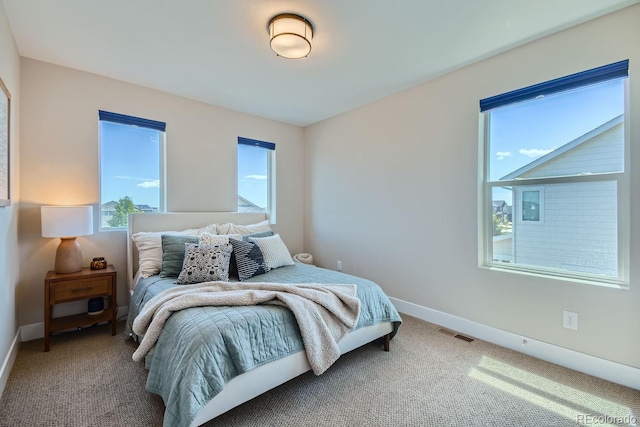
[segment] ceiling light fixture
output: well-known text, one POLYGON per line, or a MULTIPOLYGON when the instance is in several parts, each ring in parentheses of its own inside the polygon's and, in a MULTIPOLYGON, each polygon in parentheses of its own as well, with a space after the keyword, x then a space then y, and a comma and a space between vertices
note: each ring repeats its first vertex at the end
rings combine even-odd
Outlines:
POLYGON ((305 57, 311 52, 311 40, 313 37, 313 28, 310 22, 305 18, 301 16, 293 14, 281 14, 272 18, 269 24, 270 41, 270 45, 273 51, 279 56, 290 59, 296 59, 305 57))

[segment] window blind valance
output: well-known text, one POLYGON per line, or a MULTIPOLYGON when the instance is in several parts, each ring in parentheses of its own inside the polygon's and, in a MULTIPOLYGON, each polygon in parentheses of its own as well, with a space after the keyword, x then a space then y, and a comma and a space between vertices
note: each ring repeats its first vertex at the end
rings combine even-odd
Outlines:
POLYGON ((255 146, 271 150, 275 150, 276 145, 275 144, 275 143, 268 142, 252 139, 242 137, 238 137, 238 144, 253 146, 255 146))
POLYGON ((116 113, 99 110, 99 120, 112 122, 121 124, 130 125, 147 128, 164 132, 166 131, 166 123, 158 121, 130 116, 116 113))
POLYGON ((483 112, 507 105, 535 98, 584 86, 618 78, 628 77, 628 71, 629 59, 591 69, 567 76, 519 89, 499 95, 480 100, 480 111, 483 112))

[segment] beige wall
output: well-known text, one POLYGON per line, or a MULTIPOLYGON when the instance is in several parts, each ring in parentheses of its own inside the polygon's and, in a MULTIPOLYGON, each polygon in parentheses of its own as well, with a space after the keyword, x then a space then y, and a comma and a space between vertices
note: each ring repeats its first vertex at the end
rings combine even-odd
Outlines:
MULTIPOLYGON (((640 61, 640 4, 507 52, 374 103, 305 128, 305 250, 312 253, 320 265, 334 269, 336 261, 341 259, 344 271, 376 280, 390 296, 452 315, 570 349, 640 368, 640 321, 640 264, 632 261, 631 290, 620 290, 487 270, 478 268, 478 133, 479 99, 624 59, 630 58, 631 171, 640 171, 639 133, 640 119, 640 85, 637 80, 640 61), (562 313, 564 309, 579 313, 579 331, 562 328, 562 313)), ((640 229, 638 225, 640 194, 634 189, 631 198, 631 260, 640 259, 640 229)), ((640 188, 640 174, 633 173, 632 188, 640 188)))
MULTIPOLYGON (((0 4, 0 77, 11 94, 10 151, 10 179, 12 204, 8 207, 0 207, 0 370, 11 349, 11 344, 18 330, 15 296, 19 273, 18 243, 17 239, 18 217, 20 198, 19 168, 20 146, 19 120, 20 116, 20 58, 1 3, 0 4)), ((0 394, 1 394, 7 377, 2 377, 0 381, 0 394)))
MULTIPOLYGON (((41 238, 40 206, 50 204, 92 204, 97 215, 99 195, 98 156, 98 109, 167 122, 167 207, 169 211, 234 211, 237 203, 236 156, 237 136, 276 142, 277 184, 277 223, 274 227, 282 236, 292 253, 303 251, 303 132, 301 128, 193 101, 183 98, 83 72, 23 58, 21 66, 22 88, 22 198, 19 230, 21 267, 18 294, 19 325, 27 325, 43 322, 43 277, 53 266, 58 239, 41 238)), ((87 266, 92 257, 103 256, 118 269, 119 306, 128 306, 126 275, 126 232, 98 232, 97 227, 93 235, 78 238, 87 266)), ((79 309, 77 304, 57 307, 55 315, 79 309)))

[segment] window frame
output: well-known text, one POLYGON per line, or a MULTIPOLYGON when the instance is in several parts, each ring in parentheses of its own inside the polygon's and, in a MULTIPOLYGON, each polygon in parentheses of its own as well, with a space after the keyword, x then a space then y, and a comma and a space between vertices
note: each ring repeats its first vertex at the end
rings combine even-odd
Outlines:
POLYGON ((101 130, 101 121, 110 122, 122 125, 140 127, 159 131, 159 157, 158 162, 160 187, 159 188, 159 201, 158 212, 166 212, 166 197, 167 193, 166 176, 166 123, 164 122, 116 113, 103 110, 98 110, 98 179, 99 185, 98 216, 99 232, 119 231, 126 230, 128 226, 120 227, 104 227, 102 224, 102 213, 101 208, 103 203, 102 196, 103 185, 102 172, 103 167, 102 158, 103 138, 101 130))
MULTIPOLYGON (((631 195, 630 178, 630 126, 629 113, 630 95, 628 74, 610 78, 623 78, 624 104, 624 170, 620 172, 611 172, 577 176, 561 176, 506 180, 502 181, 489 181, 490 165, 490 149, 491 109, 510 104, 504 101, 508 94, 526 92, 530 98, 517 98, 513 103, 536 97, 535 85, 487 99, 492 100, 500 99, 502 103, 493 107, 481 109, 479 116, 479 143, 478 232, 478 260, 480 268, 535 276, 573 282, 611 287, 621 289, 629 289, 630 237, 630 199, 631 195), (616 181, 617 197, 617 260, 618 276, 614 277, 596 274, 575 272, 565 270, 493 261, 493 188, 498 187, 516 187, 518 192, 523 187, 541 190, 541 209, 544 202, 544 186, 556 184, 599 182, 597 181, 616 181)), ((628 60, 597 68, 540 84, 543 88, 550 83, 565 80, 607 67, 617 68, 617 74, 622 66, 628 67, 628 60)), ((515 234, 517 226, 516 221, 522 222, 522 218, 517 219, 514 210, 516 204, 512 202, 512 221, 515 234)), ((583 83, 575 85, 565 90, 588 86, 599 82, 585 79, 583 83)), ((545 217, 542 211, 540 225, 545 217)), ((533 221, 527 221, 528 224, 537 224, 533 221)), ((552 93, 561 92, 555 88, 552 93)))

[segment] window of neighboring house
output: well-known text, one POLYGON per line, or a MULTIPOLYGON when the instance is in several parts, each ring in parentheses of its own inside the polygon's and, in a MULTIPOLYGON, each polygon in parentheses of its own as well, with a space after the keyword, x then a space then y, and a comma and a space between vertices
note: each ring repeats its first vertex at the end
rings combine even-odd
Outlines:
POLYGON ((521 221, 537 222, 541 222, 543 219, 544 206, 543 208, 543 189, 532 189, 534 188, 526 189, 526 187, 519 190, 519 202, 521 214, 521 221))
POLYGON ((625 122, 628 64, 626 60, 489 98, 480 100, 483 156, 480 164, 482 181, 480 220, 480 262, 482 266, 618 286, 628 286, 629 240, 629 187, 628 132, 625 122))
POLYGON ((164 179, 165 123, 99 110, 100 176, 100 230, 124 229, 128 224, 128 214, 134 212, 164 212, 164 179))
POLYGON ((238 137, 237 155, 238 165, 238 201, 237 208, 238 212, 269 212, 270 221, 275 224, 275 144, 273 143, 238 137))

